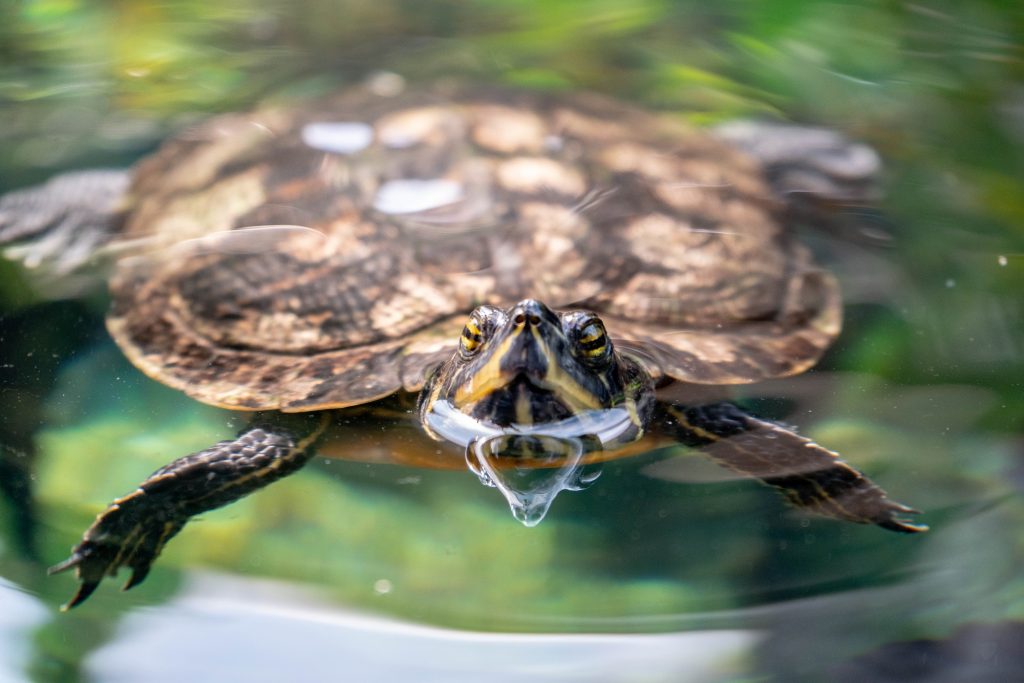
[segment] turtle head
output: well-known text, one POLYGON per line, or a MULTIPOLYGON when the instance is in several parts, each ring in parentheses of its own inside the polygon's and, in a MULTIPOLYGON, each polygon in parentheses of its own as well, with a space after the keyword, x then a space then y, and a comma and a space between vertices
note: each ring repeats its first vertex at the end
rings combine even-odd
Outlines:
POLYGON ((616 408, 640 429, 643 418, 636 403, 649 392, 650 381, 634 362, 617 354, 601 319, 593 313, 579 310, 556 313, 537 300, 527 299, 505 309, 481 305, 470 316, 462 332, 458 350, 437 371, 424 391, 421 412, 429 431, 432 425, 431 415, 441 405, 465 425, 498 430, 509 429, 537 431, 616 408))
POLYGON ((654 403, 650 377, 630 358, 618 355, 600 317, 588 311, 555 312, 532 298, 505 309, 484 305, 472 312, 461 334, 458 350, 434 373, 421 394, 420 411, 423 425, 432 436, 466 447, 466 464, 485 484, 500 489, 515 517, 528 526, 539 524, 557 495, 564 490, 579 490, 598 475, 585 470, 588 452, 638 439, 654 403))

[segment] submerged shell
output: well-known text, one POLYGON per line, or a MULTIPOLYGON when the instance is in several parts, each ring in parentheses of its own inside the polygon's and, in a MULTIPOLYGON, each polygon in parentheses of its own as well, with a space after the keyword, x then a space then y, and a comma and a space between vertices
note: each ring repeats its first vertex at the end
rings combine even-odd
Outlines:
POLYGON ((160 246, 149 255, 124 261, 113 279, 109 330, 134 363, 151 376, 202 401, 233 408, 298 411, 357 404, 422 385, 425 372, 453 350, 466 314, 479 304, 508 305, 529 296, 555 307, 584 307, 600 313, 619 348, 635 355, 653 375, 700 383, 741 383, 802 371, 814 363, 840 330, 840 306, 836 284, 778 222, 779 209, 755 160, 723 143, 639 110, 591 96, 434 89, 389 98, 357 89, 316 105, 217 118, 172 141, 138 167, 131 193, 134 204, 123 238, 160 246))

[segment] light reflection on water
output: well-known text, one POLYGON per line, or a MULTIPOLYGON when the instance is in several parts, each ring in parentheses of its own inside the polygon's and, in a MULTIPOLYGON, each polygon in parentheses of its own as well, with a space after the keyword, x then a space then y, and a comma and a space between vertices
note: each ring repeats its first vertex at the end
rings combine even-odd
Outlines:
POLYGON ((0 577, 0 642, 3 646, 0 650, 0 681, 18 681, 31 658, 33 646, 27 635, 46 621, 49 610, 42 602, 0 577))
POLYGON ((735 663, 760 637, 755 631, 731 630, 649 635, 525 635, 478 633, 420 626, 324 607, 322 596, 289 586, 194 572, 166 610, 137 613, 124 618, 115 641, 91 654, 82 668, 91 676, 102 681, 182 681, 194 676, 196 661, 202 661, 204 670, 224 672, 248 681, 278 681, 282 671, 294 670, 313 680, 403 681, 476 682, 483 676, 492 682, 601 680, 613 672, 643 671, 643 681, 677 683, 680 670, 689 671, 693 680, 720 680, 737 671, 735 663))

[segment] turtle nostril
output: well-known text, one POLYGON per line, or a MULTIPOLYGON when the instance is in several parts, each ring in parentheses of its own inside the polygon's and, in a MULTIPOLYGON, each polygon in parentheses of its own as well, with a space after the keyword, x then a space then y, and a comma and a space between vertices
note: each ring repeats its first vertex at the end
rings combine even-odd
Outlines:
POLYGON ((515 306, 510 313, 512 322, 518 327, 526 326, 535 327, 539 327, 546 321, 557 320, 553 313, 537 300, 524 300, 515 306))

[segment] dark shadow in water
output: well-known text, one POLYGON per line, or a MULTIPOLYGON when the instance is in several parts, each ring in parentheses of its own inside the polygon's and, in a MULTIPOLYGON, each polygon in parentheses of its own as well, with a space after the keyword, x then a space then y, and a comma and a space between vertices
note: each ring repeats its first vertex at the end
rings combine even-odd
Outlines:
POLYGON ((0 315, 0 407, 0 492, 12 509, 11 531, 17 548, 24 556, 36 558, 36 514, 33 496, 33 485, 36 450, 35 434, 46 422, 45 403, 51 392, 62 364, 84 351, 103 334, 101 321, 85 303, 78 301, 59 301, 44 303, 17 311, 0 315))
POLYGON ((925 639, 888 643, 871 652, 845 663, 834 670, 832 679, 838 683, 853 683, 863 681, 878 683, 952 683, 962 681, 971 681, 977 683, 1015 681, 1024 679, 1024 621, 1008 621, 994 624, 967 624, 946 639, 925 639))

